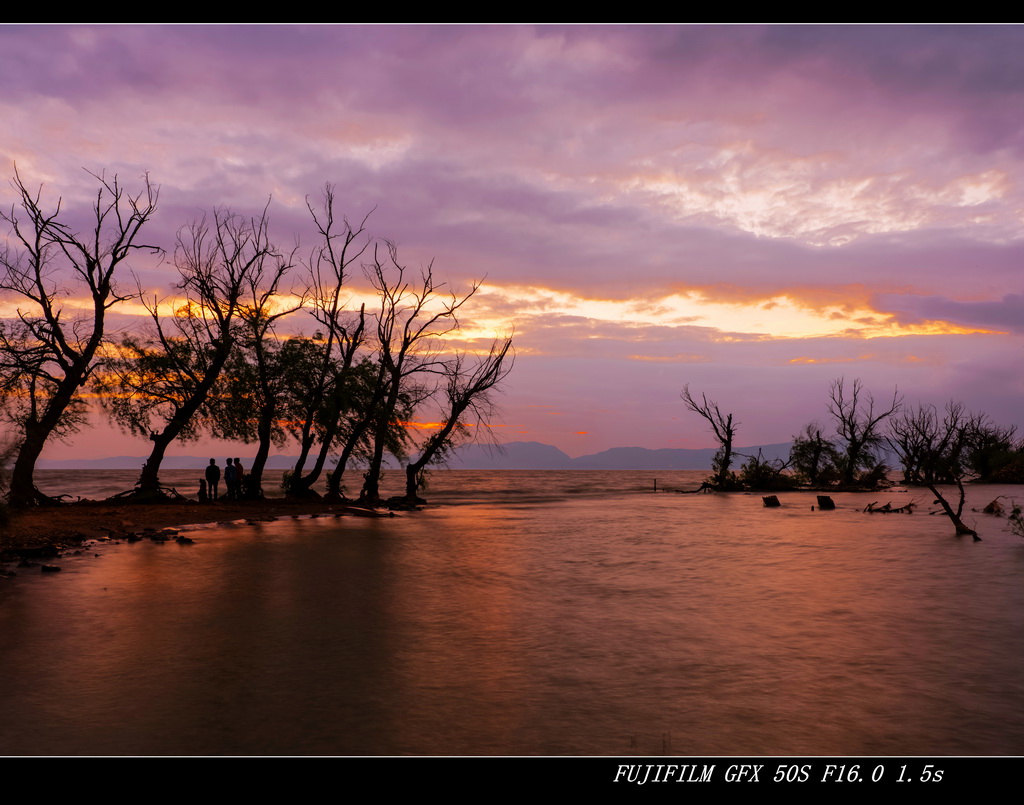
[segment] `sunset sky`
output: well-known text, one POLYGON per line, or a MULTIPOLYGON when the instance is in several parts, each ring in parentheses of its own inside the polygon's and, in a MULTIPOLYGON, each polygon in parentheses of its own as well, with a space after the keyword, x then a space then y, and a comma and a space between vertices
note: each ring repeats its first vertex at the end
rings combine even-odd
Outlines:
MULTIPOLYGON (((160 188, 160 209, 145 239, 173 250, 175 230, 216 205, 252 215, 270 201, 271 233, 285 247, 314 243, 305 201, 332 181, 343 212, 392 239, 410 267, 428 263, 457 290, 485 279, 463 322, 468 339, 515 331, 516 364, 501 400, 500 441, 546 441, 575 456, 617 446, 708 447, 714 438, 679 400, 683 384, 716 400, 739 420, 740 445, 787 441, 813 419, 824 421, 830 380, 860 378, 877 397, 891 397, 896 385, 908 403, 960 400, 1006 424, 1020 422, 1024 382, 1024 27, 1006 26, 15 26, 0 26, 0 167, 72 208, 88 202, 96 183, 83 168, 136 185, 145 171, 160 188)), ((44 456, 145 455, 149 445, 99 424, 44 456)), ((141 257, 133 264, 149 290, 167 292, 174 267, 141 257)), ((14 191, 3 181, 0 202, 9 209, 14 191)), ((203 446, 185 444, 173 453, 203 452, 203 446)))

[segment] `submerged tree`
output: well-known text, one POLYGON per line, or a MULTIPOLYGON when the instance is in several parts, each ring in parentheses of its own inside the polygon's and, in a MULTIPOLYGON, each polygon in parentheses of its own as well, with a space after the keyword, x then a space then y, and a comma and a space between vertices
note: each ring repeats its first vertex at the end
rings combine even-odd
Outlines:
POLYGON ((983 426, 978 428, 971 441, 969 462, 972 469, 981 481, 999 483, 1024 483, 1024 444, 1017 438, 1015 426, 1001 426, 987 421, 983 426))
POLYGON ((702 394, 700 403, 695 399, 686 384, 681 396, 688 410, 699 415, 709 423, 720 446, 713 459, 713 475, 710 481, 715 488, 722 490, 739 487, 739 483, 730 471, 734 453, 733 448, 734 437, 739 423, 734 421, 733 413, 723 414, 717 403, 708 400, 706 394, 702 394))
POLYGON ((878 450, 883 444, 882 423, 900 409, 901 400, 896 389, 891 402, 878 406, 872 394, 864 391, 861 381, 856 378, 848 389, 843 378, 839 378, 831 383, 828 410, 835 422, 836 430, 843 456, 842 465, 842 483, 847 486, 866 481, 874 485, 884 474, 885 469, 878 455, 878 450))
POLYGON ((968 465, 970 447, 973 435, 984 423, 984 416, 969 413, 960 402, 949 401, 942 416, 932 405, 921 405, 892 419, 888 441, 903 463, 909 480, 923 485, 934 495, 935 499, 960 535, 970 535, 978 539, 976 532, 965 524, 962 519, 965 500, 964 480, 971 474, 968 465), (957 487, 958 497, 955 504, 950 502, 938 487, 950 483, 957 487))
POLYGON ((740 467, 739 480, 743 487, 750 490, 779 491, 791 489, 796 485, 796 480, 792 474, 786 472, 790 463, 779 458, 771 459, 764 457, 762 448, 758 448, 757 455, 745 456, 747 460, 740 467))
POLYGON ((34 486, 34 468, 48 438, 66 436, 81 426, 85 410, 80 391, 101 362, 108 310, 137 295, 119 290, 115 276, 133 251, 143 249, 159 254, 160 248, 139 242, 140 232, 156 211, 158 189, 144 176, 142 189, 132 195, 117 180, 94 175, 99 183, 86 234, 77 233, 62 212, 60 199, 49 210, 42 205, 41 190, 31 192, 16 171, 13 185, 19 196, 18 206, 0 215, 12 228, 12 236, 0 255, 0 290, 19 299, 16 319, 0 325, 0 383, 7 400, 6 413, 16 426, 18 445, 8 494, 11 505, 27 506, 48 500, 34 486), (64 299, 84 299, 77 310, 64 299))

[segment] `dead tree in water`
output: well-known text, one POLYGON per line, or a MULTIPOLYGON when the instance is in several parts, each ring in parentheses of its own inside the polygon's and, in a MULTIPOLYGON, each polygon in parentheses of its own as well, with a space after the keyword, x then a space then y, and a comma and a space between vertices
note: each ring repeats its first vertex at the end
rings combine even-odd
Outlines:
POLYGON ((904 464, 908 480, 924 485, 935 496, 935 501, 953 524, 958 535, 969 535, 978 541, 977 533, 962 521, 965 498, 964 480, 969 476, 967 465, 973 433, 983 424, 984 416, 967 413, 962 403, 951 401, 946 405, 944 416, 940 416, 934 406, 922 404, 891 421, 888 442, 904 464), (959 493, 956 505, 947 500, 937 486, 943 483, 954 483, 959 493))
POLYGON ((900 507, 893 507, 891 503, 887 503, 882 506, 876 506, 877 501, 873 501, 866 506, 863 510, 864 513, 905 513, 912 514, 914 508, 917 504, 916 501, 912 501, 900 507))
POLYGON ((687 409, 705 419, 711 426, 720 447, 713 460, 713 468, 714 474, 711 480, 716 489, 727 489, 735 485, 730 472, 733 455, 733 441, 739 422, 734 422, 733 414, 722 414, 717 403, 707 400, 706 394, 702 394, 701 402, 697 402, 686 385, 681 395, 687 409))
POLYGON ((857 474, 860 469, 875 469, 879 464, 876 453, 883 441, 880 424, 899 410, 901 400, 896 389, 890 403, 878 408, 872 394, 864 391, 860 379, 854 380, 848 391, 843 377, 832 382, 828 410, 835 420, 837 435, 843 444, 842 483, 847 486, 853 486, 859 478, 857 474))

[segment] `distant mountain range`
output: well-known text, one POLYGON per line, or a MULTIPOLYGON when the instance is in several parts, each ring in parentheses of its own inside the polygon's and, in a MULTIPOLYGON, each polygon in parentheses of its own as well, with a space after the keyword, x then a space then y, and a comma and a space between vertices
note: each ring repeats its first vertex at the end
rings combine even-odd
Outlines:
MULTIPOLYGON (((716 449, 651 449, 636 447, 617 447, 593 454, 572 458, 554 446, 537 442, 511 442, 499 448, 476 444, 463 445, 457 449, 449 465, 452 469, 497 470, 709 470, 716 449)), ((41 469, 140 469, 146 458, 138 456, 118 456, 98 459, 40 460, 37 466, 41 469)), ((169 456, 164 459, 162 466, 167 469, 202 469, 208 464, 210 456, 169 456)), ((739 453, 753 455, 761 448, 765 459, 788 458, 791 442, 775 444, 736 448, 739 453)), ((267 463, 267 470, 285 470, 294 466, 296 457, 277 454, 270 457, 267 463)), ((218 463, 223 463, 223 457, 218 456, 218 463)), ((251 459, 242 461, 246 466, 251 459)), ((738 458, 736 467, 743 462, 738 458)))
MULTIPOLYGON (((710 470, 716 448, 693 449, 622 447, 613 448, 593 454, 572 458, 556 447, 536 442, 514 442, 503 445, 501 451, 478 444, 463 445, 449 465, 454 469, 535 469, 582 470, 710 470)), ((735 448, 740 453, 752 455, 761 449, 765 459, 788 458, 791 442, 775 444, 735 448)), ((743 462, 737 459, 736 466, 743 462)))

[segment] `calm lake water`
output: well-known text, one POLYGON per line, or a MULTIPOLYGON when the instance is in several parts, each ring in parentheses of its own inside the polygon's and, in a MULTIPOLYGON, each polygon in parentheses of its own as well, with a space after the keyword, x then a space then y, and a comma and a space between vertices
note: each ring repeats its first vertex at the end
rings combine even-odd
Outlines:
MULTIPOLYGON (((694 486, 704 472, 434 472, 428 510, 387 519, 305 519, 195 530, 196 545, 122 543, 60 560, 64 572, 44 575, 26 570, 0 586, 0 754, 158 754, 931 755, 1024 754, 1024 541, 1005 530, 1005 521, 972 513, 983 542, 955 537, 948 520, 927 514, 931 500, 924 491, 835 496, 837 511, 812 511, 813 494, 782 494, 783 508, 765 509, 757 495, 679 495, 651 489, 694 486), (914 497, 924 504, 915 515, 868 515, 860 511, 871 499, 901 505, 914 497)), ((42 488, 94 497, 131 486, 133 472, 43 473, 42 488)), ((997 495, 1024 496, 1019 486, 971 489, 977 509, 997 495)), ((195 472, 164 477, 184 491, 195 472)))

